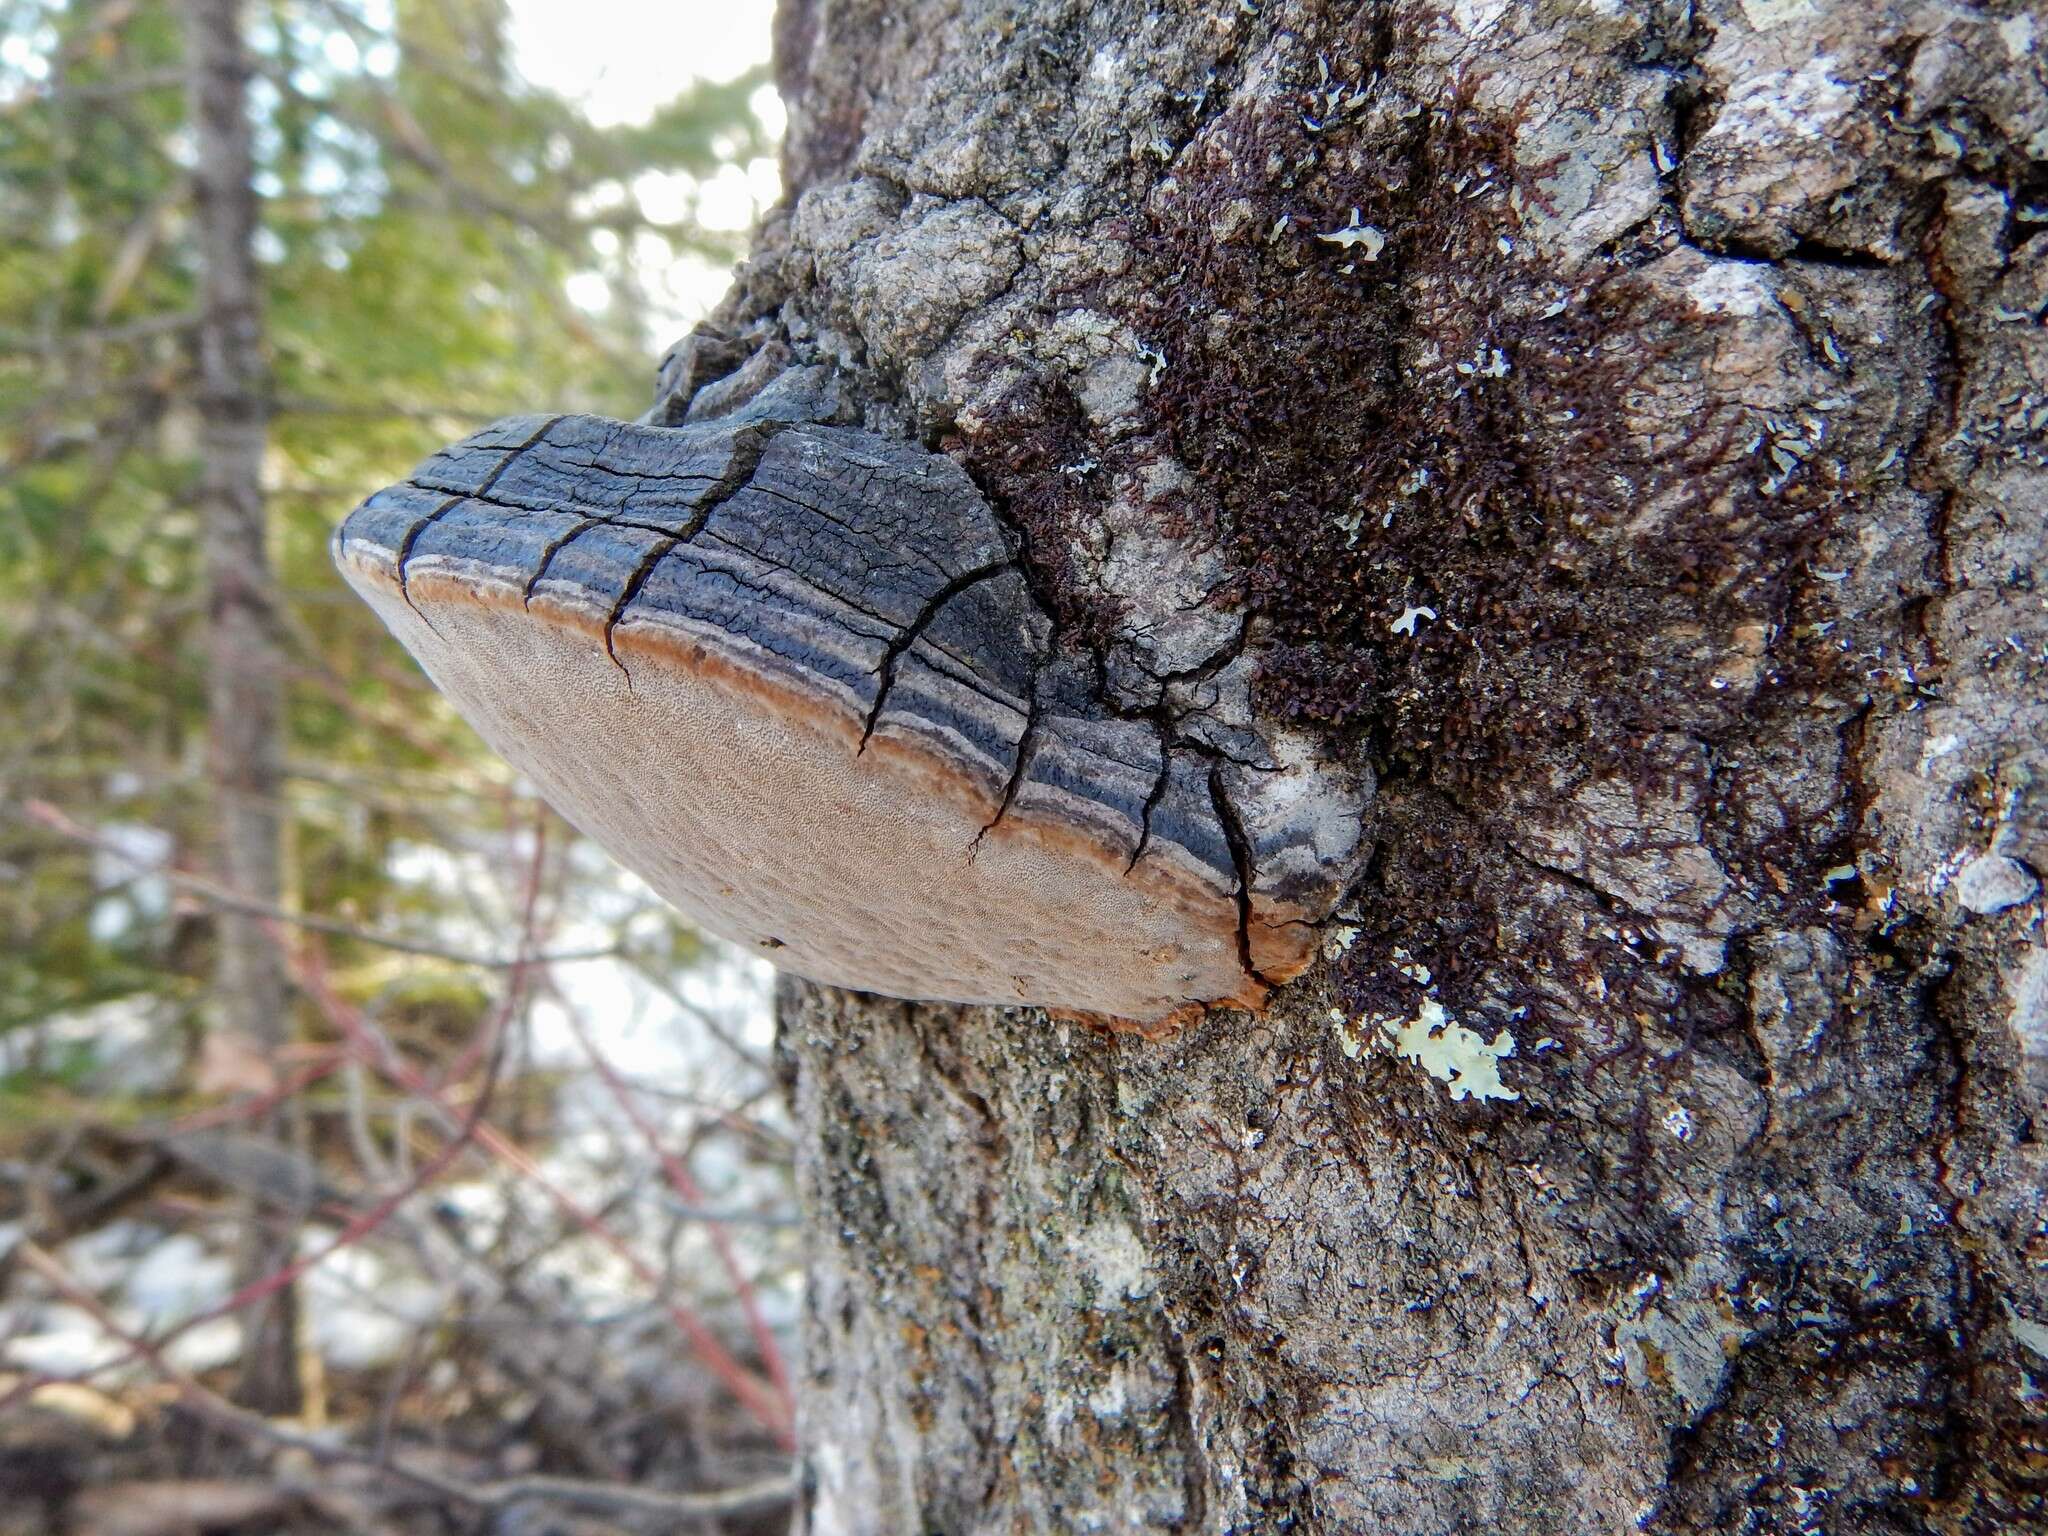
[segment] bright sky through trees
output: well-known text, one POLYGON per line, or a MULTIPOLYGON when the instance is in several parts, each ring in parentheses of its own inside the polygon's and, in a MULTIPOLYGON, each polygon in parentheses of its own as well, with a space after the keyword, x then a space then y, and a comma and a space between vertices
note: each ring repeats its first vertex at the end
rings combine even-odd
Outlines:
MULTIPOLYGON (((638 0, 510 0, 510 37, 515 65, 527 79, 574 102, 595 125, 643 124, 689 80, 725 81, 767 62, 770 52, 773 0, 690 0, 664 5, 638 0)), ((648 218, 666 222, 689 216, 707 230, 746 231, 780 192, 775 162, 766 156, 722 167, 707 179, 653 172, 637 178, 630 192, 648 218)), ((728 268, 695 252, 672 252, 658 242, 631 253, 657 330, 650 345, 663 348, 716 302, 728 284, 728 268)), ((568 292, 579 307, 597 313, 611 297, 605 277, 593 271, 571 277, 568 292)), ((782 106, 771 88, 762 86, 750 103, 772 136, 780 136, 782 106)))
POLYGON ((659 6, 643 0, 511 0, 511 40, 517 65, 529 80, 575 101, 598 127, 643 122, 691 79, 728 80, 769 59, 772 0, 687 0, 659 6))

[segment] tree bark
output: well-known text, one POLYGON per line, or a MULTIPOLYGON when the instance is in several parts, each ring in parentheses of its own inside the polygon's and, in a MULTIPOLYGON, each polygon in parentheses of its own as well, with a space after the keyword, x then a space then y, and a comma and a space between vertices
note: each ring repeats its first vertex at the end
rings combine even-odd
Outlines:
POLYGON ((832 363, 858 422, 950 453, 1026 539, 1034 586, 1110 707, 1191 729, 1216 720, 1313 733, 1328 758, 1376 775, 1371 864, 1323 933, 1323 961, 1258 1016, 1222 1010, 1162 1041, 1111 1035, 1032 1011, 915 1006, 788 983, 779 1010, 812 1245, 803 1408, 811 1531, 1991 1531, 2048 1520, 2048 1239, 2041 1209, 2048 980, 2037 872, 2048 857, 2048 613, 2040 596, 2048 409, 2048 117, 2038 8, 1779 0, 1621 6, 1208 4, 787 1, 777 26, 789 193, 724 308, 665 365, 658 420, 715 414, 792 361, 832 363))
MULTIPOLYGON (((199 328, 200 496, 208 598, 208 718, 220 875, 235 895, 259 907, 276 908, 281 900, 282 691, 275 647, 277 594, 269 562, 262 475, 267 415, 259 268, 253 251, 258 211, 239 0, 186 0, 184 9, 201 289, 199 328)), ((216 1028, 238 1049, 269 1061, 290 1037, 283 960, 261 917, 222 909, 215 976, 216 1028)), ((261 1412, 295 1412, 299 1398, 293 1299, 287 1288, 246 1310, 238 1401, 261 1412)), ((290 1262, 294 1236, 265 1229, 267 1214, 252 1209, 242 1267, 245 1282, 290 1262)))

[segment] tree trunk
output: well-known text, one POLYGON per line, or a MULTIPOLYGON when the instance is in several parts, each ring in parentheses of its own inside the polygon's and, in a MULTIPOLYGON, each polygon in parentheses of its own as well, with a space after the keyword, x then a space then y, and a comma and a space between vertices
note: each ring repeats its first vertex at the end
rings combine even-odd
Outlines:
POLYGON ((2035 586, 2048 504, 2048 168, 2038 9, 1792 0, 1620 5, 1363 5, 788 1, 777 26, 789 193, 723 310, 669 359, 659 420, 718 410, 791 361, 830 361, 861 423, 950 453, 1027 539, 1034 586, 1110 707, 1190 730, 1206 720, 1313 734, 1328 758, 1377 775, 1370 864, 1322 935, 1322 961, 1259 1016, 1223 1010, 1157 1041, 1014 1010, 914 1006, 790 983, 779 1001, 812 1247, 803 1408, 811 1532, 1995 1530, 2048 1519, 2048 1238, 2041 1207, 2048 980, 2036 871, 2048 856, 2048 610, 2035 586))
MULTIPOLYGON (((281 892, 282 695, 274 640, 277 597, 269 562, 262 473, 267 417, 259 275, 253 245, 258 213, 246 85, 251 71, 242 43, 239 0, 185 0, 185 15, 197 230, 201 255, 200 379, 202 547, 206 550, 209 624, 208 719, 221 875, 229 888, 261 907, 276 908, 281 892)), ((282 958, 259 918, 222 909, 219 916, 215 1027, 241 1052, 271 1061, 290 1036, 282 958)), ((292 1297, 286 1289, 245 1310, 239 1401, 264 1412, 293 1412, 299 1404, 292 1297)), ((242 1277, 245 1283, 290 1261, 294 1236, 265 1230, 266 1213, 252 1209, 242 1277)))

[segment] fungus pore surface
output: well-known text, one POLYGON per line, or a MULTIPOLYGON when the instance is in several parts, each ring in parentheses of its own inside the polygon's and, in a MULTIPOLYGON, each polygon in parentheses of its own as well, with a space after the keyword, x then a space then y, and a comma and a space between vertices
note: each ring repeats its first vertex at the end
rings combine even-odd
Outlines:
POLYGON ((1300 973, 1359 853, 1361 793, 1293 754, 1230 760, 1179 738, 1169 722, 1106 712, 1056 657, 1053 626, 1026 584, 1019 544, 956 464, 917 446, 838 426, 751 420, 665 427, 571 416, 508 419, 442 451, 352 512, 335 537, 338 566, 463 714, 568 817, 701 926, 820 982, 911 998, 1038 1006, 1154 1025, 1195 1003, 1259 1007, 1272 985, 1300 973))

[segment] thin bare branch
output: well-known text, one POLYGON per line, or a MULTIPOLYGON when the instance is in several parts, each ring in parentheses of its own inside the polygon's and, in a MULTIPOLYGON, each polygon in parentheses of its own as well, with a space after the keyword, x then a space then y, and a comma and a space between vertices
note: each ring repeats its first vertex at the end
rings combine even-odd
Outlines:
POLYGON ((435 943, 369 930, 336 919, 290 911, 273 904, 252 901, 210 880, 171 866, 141 859, 65 815, 47 801, 26 801, 22 812, 28 820, 125 861, 138 873, 153 875, 215 907, 306 930, 349 939, 391 950, 484 969, 509 969, 532 963, 557 964, 611 958, 619 953, 616 946, 564 951, 527 959, 482 955, 435 943))
POLYGON ((598 1047, 574 1001, 559 988, 551 988, 579 1043, 612 1097, 641 1136, 678 1198, 699 1210, 714 1249, 740 1303, 760 1357, 779 1393, 793 1398, 793 1387, 779 1348, 761 1310, 755 1286, 740 1265, 728 1233, 720 1220, 703 1209, 705 1196, 683 1158, 666 1146, 660 1133, 630 1089, 598 1047))
POLYGON ((700 1493, 680 1493, 533 1474, 485 1483, 468 1482, 433 1471, 398 1453, 382 1457, 332 1437, 300 1432, 232 1404, 168 1361, 159 1349, 125 1329, 94 1293, 77 1281, 53 1255, 32 1241, 23 1241, 15 1251, 20 1262, 93 1319, 108 1336, 134 1350, 174 1390, 183 1406, 219 1427, 247 1438, 300 1451, 321 1463, 348 1462, 377 1466, 420 1488, 475 1509, 494 1511, 524 1501, 542 1501, 584 1510, 607 1510, 695 1520, 769 1512, 786 1506, 796 1497, 800 1479, 796 1467, 739 1487, 700 1493))

